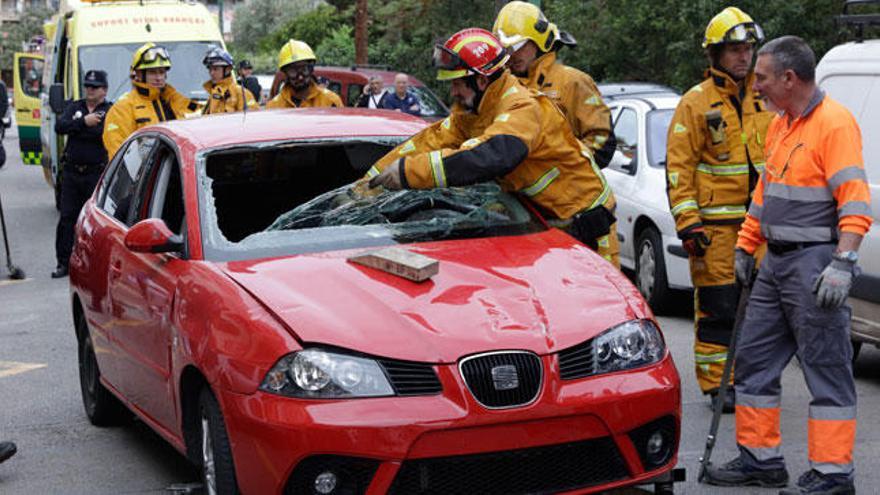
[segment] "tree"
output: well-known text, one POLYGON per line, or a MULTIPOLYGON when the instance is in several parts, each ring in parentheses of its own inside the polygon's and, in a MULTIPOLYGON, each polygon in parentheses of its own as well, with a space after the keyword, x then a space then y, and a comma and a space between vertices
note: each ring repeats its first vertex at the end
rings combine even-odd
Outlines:
POLYGON ((24 43, 28 42, 33 36, 43 34, 43 23, 52 16, 52 11, 45 8, 40 7, 29 9, 22 14, 18 22, 3 22, 4 36, 0 37, 0 67, 5 68, 12 68, 14 61, 14 53, 22 51, 24 43))
POLYGON ((250 0, 236 6, 232 30, 235 41, 235 48, 238 53, 253 54, 257 52, 261 41, 298 16, 315 8, 318 4, 313 0, 250 0))

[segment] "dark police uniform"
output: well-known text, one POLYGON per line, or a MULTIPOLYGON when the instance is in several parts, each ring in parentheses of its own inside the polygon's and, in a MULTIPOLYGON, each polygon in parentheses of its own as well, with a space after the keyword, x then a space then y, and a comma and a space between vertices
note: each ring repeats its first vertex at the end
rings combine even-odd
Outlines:
MULTIPOLYGON (((67 135, 67 144, 64 152, 61 188, 61 200, 60 217, 56 232, 56 254, 58 266, 53 274, 53 279, 67 275, 67 267, 73 244, 75 223, 84 204, 94 191, 108 158, 102 139, 104 128, 103 116, 109 111, 112 103, 105 101, 98 105, 94 111, 102 115, 101 121, 93 127, 87 127, 84 117, 90 113, 85 98, 67 104, 63 114, 56 120, 55 129, 57 133, 67 135)), ((86 73, 84 86, 107 87, 106 72, 93 70, 86 73)))

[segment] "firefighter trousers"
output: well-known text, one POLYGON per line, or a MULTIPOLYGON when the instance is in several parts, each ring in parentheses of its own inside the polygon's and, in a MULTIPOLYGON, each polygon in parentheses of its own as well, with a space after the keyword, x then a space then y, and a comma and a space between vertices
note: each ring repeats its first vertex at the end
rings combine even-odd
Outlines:
POLYGON ((834 244, 821 244, 775 253, 771 250, 766 254, 751 293, 744 323, 738 338, 735 379, 736 385, 736 421, 737 443, 745 462, 755 468, 762 469, 784 467, 780 428, 781 374, 794 355, 798 356, 811 397, 808 418, 808 453, 811 468, 825 474, 853 475, 852 455, 856 429, 856 395, 852 369, 852 347, 850 339, 850 308, 846 305, 836 309, 824 309, 816 306, 812 286, 824 268, 830 263, 834 244))
POLYGON ((734 264, 734 252, 739 225, 704 225, 705 232, 711 243, 702 257, 693 256, 689 258, 691 276, 694 288, 695 342, 694 346, 695 368, 698 383, 703 393, 713 392, 719 387, 734 324, 739 295, 739 289, 735 283, 734 264))

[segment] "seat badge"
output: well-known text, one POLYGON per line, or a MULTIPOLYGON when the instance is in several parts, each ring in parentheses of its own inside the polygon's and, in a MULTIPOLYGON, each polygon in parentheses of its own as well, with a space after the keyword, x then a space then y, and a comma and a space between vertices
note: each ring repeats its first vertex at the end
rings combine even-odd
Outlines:
POLYGON ((516 367, 512 365, 501 365, 492 368, 491 371, 494 389, 499 391, 516 389, 519 385, 518 375, 516 367))

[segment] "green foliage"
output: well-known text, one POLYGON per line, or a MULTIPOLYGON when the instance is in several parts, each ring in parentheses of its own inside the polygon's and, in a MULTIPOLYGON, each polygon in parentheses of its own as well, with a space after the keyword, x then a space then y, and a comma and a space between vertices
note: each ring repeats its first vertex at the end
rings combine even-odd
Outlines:
POLYGON ((249 0, 240 4, 236 7, 232 30, 235 41, 235 52, 242 54, 251 54, 250 58, 259 51, 261 41, 272 35, 291 20, 310 10, 314 2, 306 0, 249 0))
POLYGON ((12 68, 14 61, 14 53, 22 51, 23 47, 23 43, 28 42, 34 35, 43 35, 43 23, 51 17, 52 11, 42 7, 27 9, 21 16, 18 22, 3 22, 4 35, 0 37, 0 67, 7 68, 12 68))
POLYGON ((315 50, 315 55, 322 65, 345 66, 353 64, 355 59, 355 49, 351 26, 339 26, 329 33, 320 43, 315 50))

